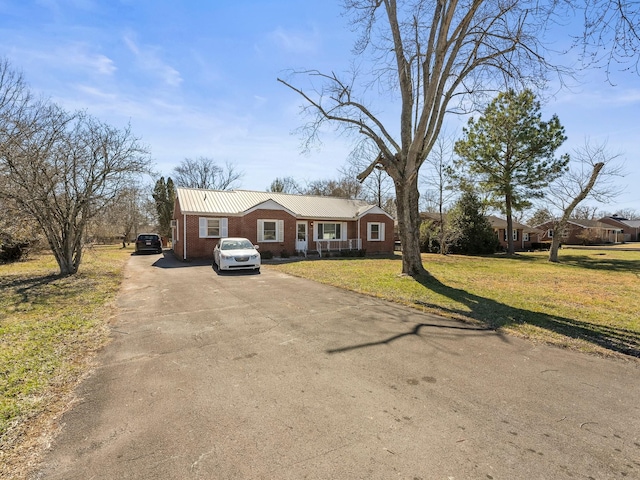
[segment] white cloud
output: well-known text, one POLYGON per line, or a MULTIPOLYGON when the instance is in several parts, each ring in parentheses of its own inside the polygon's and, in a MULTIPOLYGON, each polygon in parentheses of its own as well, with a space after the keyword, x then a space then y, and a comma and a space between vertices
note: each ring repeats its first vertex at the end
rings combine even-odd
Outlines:
POLYGON ((53 48, 38 50, 28 47, 17 47, 13 49, 12 56, 20 59, 22 65, 28 64, 41 65, 46 65, 49 70, 64 70, 68 74, 73 73, 78 70, 85 70, 92 74, 97 74, 105 76, 111 76, 117 69, 114 61, 105 55, 91 51, 91 47, 83 43, 71 43, 63 45, 57 45, 53 48))
POLYGON ((317 52, 319 45, 319 35, 315 29, 311 30, 310 34, 306 31, 288 31, 281 27, 278 27, 268 35, 269 40, 282 50, 289 53, 303 53, 312 54, 317 52))
POLYGON ((139 63, 140 68, 155 75, 160 78, 162 82, 172 87, 178 87, 183 81, 182 77, 179 71, 166 63, 160 58, 160 53, 159 48, 148 46, 139 46, 133 37, 133 34, 126 34, 123 38, 124 42, 129 49, 136 57, 139 63))
POLYGON ((114 62, 109 58, 101 54, 89 55, 79 52, 79 55, 75 59, 78 65, 89 68, 98 73, 105 75, 112 75, 117 69, 114 62))

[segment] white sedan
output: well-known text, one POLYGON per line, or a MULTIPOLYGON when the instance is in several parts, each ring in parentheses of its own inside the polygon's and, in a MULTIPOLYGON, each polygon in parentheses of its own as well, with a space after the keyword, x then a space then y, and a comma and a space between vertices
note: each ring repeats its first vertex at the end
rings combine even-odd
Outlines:
POLYGON ((218 268, 220 271, 225 270, 250 269, 259 272, 261 264, 261 256, 257 250, 258 246, 252 244, 247 238, 237 238, 225 238, 220 240, 215 247, 213 253, 213 266, 218 268))

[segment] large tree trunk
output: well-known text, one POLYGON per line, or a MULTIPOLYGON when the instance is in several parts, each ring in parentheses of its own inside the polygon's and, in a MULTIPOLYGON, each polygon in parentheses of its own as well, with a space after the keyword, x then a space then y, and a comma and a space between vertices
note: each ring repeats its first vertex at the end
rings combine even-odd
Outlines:
POLYGON ((399 232, 402 245, 402 273, 413 277, 429 273, 423 267, 420 249, 419 234, 420 220, 418 203, 419 197, 417 186, 417 175, 415 180, 408 182, 395 181, 396 191, 397 213, 399 232))
POLYGON ((63 276, 69 275, 73 275, 77 273, 82 259, 82 240, 86 223, 82 220, 78 225, 74 224, 72 219, 59 219, 58 221, 48 220, 34 213, 39 223, 42 227, 48 242, 59 268, 59 274, 63 276))
POLYGON ((82 247, 80 238, 67 233, 64 236, 60 245, 58 245, 54 248, 51 241, 49 242, 52 247, 53 252, 59 267, 59 271, 60 275, 73 275, 77 273, 81 262, 82 252, 82 247))
POLYGON ((562 230, 554 226, 553 231, 553 236, 551 246, 550 248, 548 261, 556 263, 558 262, 558 252, 560 244, 560 237, 562 230))

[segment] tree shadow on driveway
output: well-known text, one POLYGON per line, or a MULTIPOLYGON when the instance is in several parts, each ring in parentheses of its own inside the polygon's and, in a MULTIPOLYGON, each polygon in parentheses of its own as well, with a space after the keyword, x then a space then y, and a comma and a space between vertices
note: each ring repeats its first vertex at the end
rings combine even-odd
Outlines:
MULTIPOLYGON (((363 348, 389 344, 404 337, 415 335, 416 336, 421 336, 421 329, 438 329, 457 330, 477 333, 478 332, 484 332, 487 334, 497 334, 494 330, 487 327, 479 326, 466 325, 460 321, 459 325, 452 324, 448 325, 433 323, 421 323, 417 324, 410 330, 406 332, 394 335, 388 338, 382 340, 326 350, 328 354, 342 353, 363 348)), ((464 335, 464 333, 456 333, 456 336, 464 335)))

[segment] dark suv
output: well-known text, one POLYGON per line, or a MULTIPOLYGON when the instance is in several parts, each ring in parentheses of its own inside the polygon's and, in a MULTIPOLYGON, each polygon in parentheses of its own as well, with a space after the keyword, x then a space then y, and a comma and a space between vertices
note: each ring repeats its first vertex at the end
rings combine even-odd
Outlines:
POLYGON ((162 253, 162 243, 160 235, 153 233, 142 233, 137 236, 135 244, 135 252, 138 253, 143 252, 147 252, 162 253))

